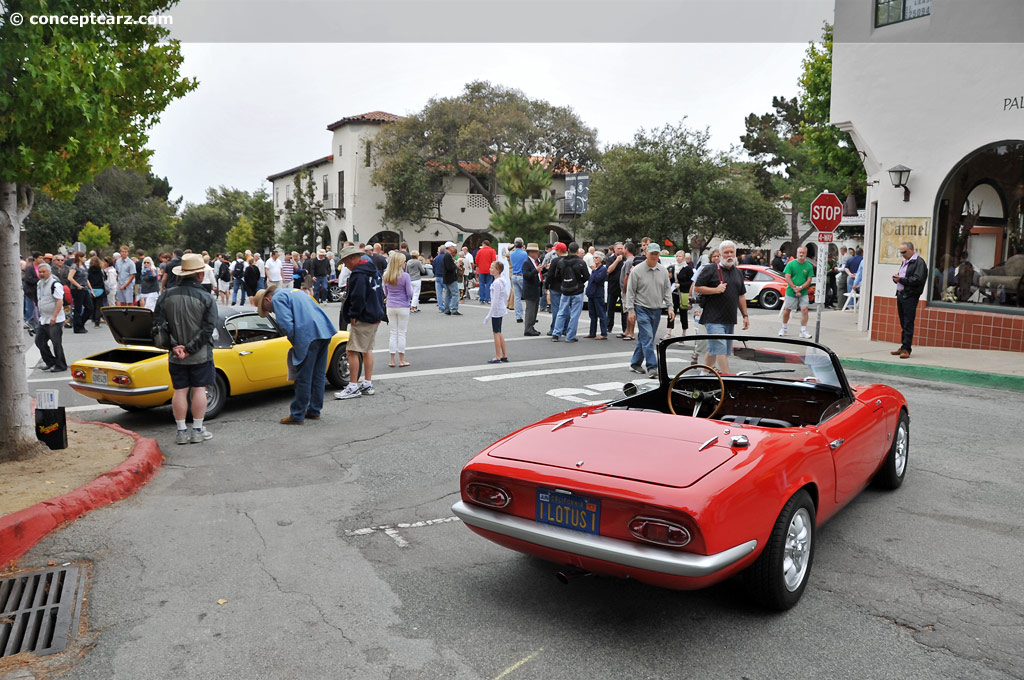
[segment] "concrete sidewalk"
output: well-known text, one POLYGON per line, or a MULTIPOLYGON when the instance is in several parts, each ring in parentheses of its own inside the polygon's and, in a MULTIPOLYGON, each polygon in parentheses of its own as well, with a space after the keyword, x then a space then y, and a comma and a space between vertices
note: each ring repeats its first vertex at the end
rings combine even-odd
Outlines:
MULTIPOLYGON (((920 346, 915 346, 910 359, 902 359, 889 353, 896 348, 895 344, 872 341, 869 332, 858 331, 856 314, 852 311, 824 310, 821 319, 820 343, 831 348, 842 360, 847 369, 1016 391, 1024 391, 1024 355, 1015 352, 920 346)), ((776 336, 782 323, 778 313, 755 313, 751 317, 750 334, 776 336)), ((799 337, 799 315, 793 312, 788 327, 788 337, 799 337)), ((816 314, 813 305, 807 329, 814 335, 816 314)))

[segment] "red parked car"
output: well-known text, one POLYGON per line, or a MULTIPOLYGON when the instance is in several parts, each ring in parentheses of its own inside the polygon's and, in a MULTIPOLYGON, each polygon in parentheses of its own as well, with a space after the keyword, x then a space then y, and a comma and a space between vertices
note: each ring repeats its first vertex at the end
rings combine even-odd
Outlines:
POLYGON ((909 415, 905 398, 888 385, 849 385, 837 356, 826 347, 807 341, 741 336, 701 335, 700 340, 734 340, 726 371, 721 373, 708 366, 692 363, 694 336, 670 339, 658 345, 660 382, 646 392, 628 384, 624 399, 562 412, 504 437, 473 458, 461 472, 461 499, 451 509, 472 531, 500 545, 578 570, 628 578, 671 589, 701 589, 743 572, 755 598, 768 608, 787 609, 798 601, 809 579, 819 527, 870 483, 895 490, 905 479, 909 444, 909 415))
MULTIPOLYGON (((744 275, 746 290, 745 297, 748 303, 756 303, 762 308, 775 310, 781 308, 785 294, 787 283, 783 274, 769 267, 757 265, 737 265, 744 275)), ((814 303, 816 286, 812 284, 809 290, 810 297, 809 302, 814 303)))

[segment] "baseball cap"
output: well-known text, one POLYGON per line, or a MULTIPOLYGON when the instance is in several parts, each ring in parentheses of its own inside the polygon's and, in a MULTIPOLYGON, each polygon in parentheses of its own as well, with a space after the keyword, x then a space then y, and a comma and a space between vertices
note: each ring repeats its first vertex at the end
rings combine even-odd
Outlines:
POLYGON ((555 250, 560 252, 567 251, 567 245, 561 242, 559 242, 554 245, 555 250))
POLYGON ((444 248, 447 249, 456 247, 455 243, 451 241, 448 241, 444 244, 444 248))
POLYGON ((661 250, 660 246, 654 243, 652 243, 647 246, 646 253, 659 253, 660 255, 661 250))

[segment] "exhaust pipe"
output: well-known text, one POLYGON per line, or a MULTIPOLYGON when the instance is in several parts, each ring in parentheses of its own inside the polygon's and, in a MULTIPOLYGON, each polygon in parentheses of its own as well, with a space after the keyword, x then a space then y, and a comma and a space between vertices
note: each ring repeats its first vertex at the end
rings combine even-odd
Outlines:
POLYGON ((592 576, 591 572, 583 570, 573 570, 567 569, 565 570, 556 572, 556 579, 564 585, 568 585, 573 580, 583 577, 592 576))

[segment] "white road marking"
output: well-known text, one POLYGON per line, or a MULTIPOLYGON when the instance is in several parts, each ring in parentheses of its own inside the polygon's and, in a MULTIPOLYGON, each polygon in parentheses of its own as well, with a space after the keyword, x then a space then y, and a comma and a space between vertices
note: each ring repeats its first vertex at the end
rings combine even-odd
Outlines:
POLYGON ((404 548, 410 545, 408 541, 401 536, 398 529, 403 529, 418 528, 457 521, 460 521, 458 517, 452 516, 447 517, 408 523, 407 522, 350 530, 345 531, 345 535, 351 537, 370 535, 379 531, 390 537, 399 548, 404 548))
MULTIPOLYGON (((612 353, 572 356, 522 361, 505 364, 489 364, 465 366, 457 366, 416 371, 380 374, 373 377, 373 381, 422 376, 445 375, 483 371, 491 371, 504 370, 509 367, 534 366, 557 364, 564 364, 568 362, 582 362, 600 359, 618 358, 631 356, 631 352, 612 353)), ((596 367, 584 367, 576 370, 588 370, 596 367)), ((558 372, 554 371, 540 371, 541 375, 551 372, 558 372)), ((621 364, 613 364, 609 366, 617 366, 621 364)))
POLYGON ((64 376, 62 377, 42 378, 28 379, 26 383, 33 383, 52 382, 59 381, 70 382, 68 376, 64 376))
MULTIPOLYGON (((542 370, 508 373, 499 375, 474 377, 473 379, 484 382, 519 378, 534 377, 564 373, 619 368, 627 369, 629 367, 621 363, 605 364, 542 370)), ((614 356, 632 357, 632 352, 627 352, 609 355, 593 355, 589 357, 580 357, 580 359, 587 358, 602 358, 614 356)), ((560 358, 551 360, 543 360, 547 363, 561 363, 574 358, 560 358)), ((669 357, 668 362, 683 363, 685 359, 669 357)), ((522 362, 518 365, 527 365, 531 362, 522 362)))
POLYGON ((494 680, 501 680, 524 665, 532 660, 544 651, 544 647, 539 649, 506 669, 504 671, 494 678, 494 680))
MULTIPOLYGON (((493 345, 493 339, 486 339, 488 340, 468 341, 411 347, 406 347, 406 352, 410 352, 419 350, 454 347, 485 344, 488 345, 493 345)), ((541 339, 532 337, 515 337, 511 338, 506 338, 506 343, 515 341, 541 339)), ((386 348, 373 350, 373 353, 389 353, 390 349, 386 348)))
POLYGON ((119 407, 105 404, 94 404, 92 405, 88 405, 68 407, 64 410, 67 412, 74 412, 91 411, 111 409, 115 409, 119 407))

